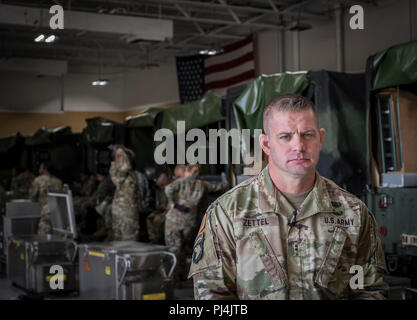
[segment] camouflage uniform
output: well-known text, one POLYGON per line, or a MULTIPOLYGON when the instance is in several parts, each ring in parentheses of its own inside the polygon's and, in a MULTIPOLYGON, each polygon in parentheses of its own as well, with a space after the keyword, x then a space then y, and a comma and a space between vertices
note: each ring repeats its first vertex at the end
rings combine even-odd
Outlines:
POLYGON ((173 182, 165 187, 165 193, 169 202, 177 205, 177 208, 174 207, 169 210, 166 216, 165 227, 165 243, 177 257, 177 261, 176 276, 181 278, 186 276, 186 257, 191 255, 193 239, 196 233, 201 214, 201 204, 206 203, 207 193, 217 189, 218 183, 208 183, 192 176, 190 177, 177 179, 173 182), (184 212, 180 207, 184 207, 189 212, 184 212))
POLYGON ((96 180, 94 176, 90 176, 82 185, 80 192, 80 195, 83 197, 88 197, 94 194, 94 193, 96 189, 96 180))
POLYGON ((222 196, 209 207, 195 242, 189 276, 194 278, 194 293, 196 299, 372 299, 385 299, 387 287, 383 280, 383 275, 386 271, 384 255, 375 220, 361 201, 329 180, 322 177, 317 173, 314 187, 303 202, 293 225, 287 225, 293 216, 294 209, 272 182, 267 166, 259 175, 245 181, 222 196), (360 265, 363 269, 363 289, 351 289, 349 284, 352 276, 349 272, 352 265, 360 265))
POLYGON ((138 181, 139 192, 141 197, 142 210, 148 208, 151 200, 151 191, 150 189, 148 180, 144 174, 138 171, 135 171, 136 176, 138 181))
POLYGON ((18 176, 13 178, 11 182, 11 190, 13 193, 13 198, 16 199, 26 199, 30 197, 30 189, 32 185, 34 179, 33 175, 28 175, 30 176, 24 177, 18 176))
POLYGON ((89 197, 93 195, 96 190, 96 182, 94 176, 91 176, 87 178, 87 179, 82 185, 78 192, 75 190, 73 190, 79 194, 79 195, 73 197, 73 204, 76 217, 80 220, 84 217, 87 212, 88 207, 90 206, 89 197))
POLYGON ((110 175, 112 180, 116 187, 112 203, 112 226, 113 240, 137 240, 139 233, 139 212, 141 208, 140 197, 137 180, 134 170, 132 168, 128 153, 133 151, 126 149, 121 149, 118 162, 112 162, 110 169, 110 175))
POLYGON ((50 174, 44 174, 35 178, 32 185, 30 192, 31 198, 33 202, 39 202, 40 208, 41 216, 38 229, 38 234, 45 234, 52 233, 52 226, 50 213, 48 205, 48 197, 47 195, 48 191, 63 191, 63 186, 62 181, 50 174))
POLYGON ((168 202, 164 190, 157 188, 156 191, 156 198, 157 206, 156 204, 157 209, 147 216, 147 226, 149 241, 154 244, 158 244, 165 245, 165 227, 166 213, 167 215, 166 209, 168 202))
POLYGON ((96 190, 88 197, 84 198, 84 200, 82 204, 82 211, 85 212, 89 209, 87 208, 93 208, 104 201, 111 203, 113 197, 114 189, 114 188, 111 182, 107 178, 102 181, 100 181, 98 185, 96 190))

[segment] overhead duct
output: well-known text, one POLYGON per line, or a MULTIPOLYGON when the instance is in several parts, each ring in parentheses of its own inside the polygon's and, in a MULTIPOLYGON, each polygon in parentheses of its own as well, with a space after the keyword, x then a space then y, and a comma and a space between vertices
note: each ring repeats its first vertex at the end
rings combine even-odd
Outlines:
MULTIPOLYGON (((64 10, 64 30, 84 31, 108 33, 126 35, 131 38, 148 40, 153 41, 164 41, 173 37, 173 21, 171 20, 115 15, 64 10)), ((48 9, 6 5, 0 4, 0 24, 16 25, 32 27, 44 27, 49 28, 49 20, 53 15, 49 13, 48 9)))

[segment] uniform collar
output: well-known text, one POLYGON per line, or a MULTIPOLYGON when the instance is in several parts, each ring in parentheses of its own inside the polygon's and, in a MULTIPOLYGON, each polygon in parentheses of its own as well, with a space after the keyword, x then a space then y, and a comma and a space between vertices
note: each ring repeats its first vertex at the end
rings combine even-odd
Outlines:
MULTIPOLYGON (((261 172, 258 177, 258 206, 261 213, 272 212, 278 213, 287 216, 291 215, 294 210, 292 206, 280 191, 275 186, 269 174, 269 165, 267 165, 261 172)), ((313 188, 304 201, 300 210, 298 217, 302 219, 320 212, 329 212, 334 211, 324 178, 320 176, 316 170, 316 178, 313 188), (308 211, 307 211, 303 208, 308 208, 308 211)))

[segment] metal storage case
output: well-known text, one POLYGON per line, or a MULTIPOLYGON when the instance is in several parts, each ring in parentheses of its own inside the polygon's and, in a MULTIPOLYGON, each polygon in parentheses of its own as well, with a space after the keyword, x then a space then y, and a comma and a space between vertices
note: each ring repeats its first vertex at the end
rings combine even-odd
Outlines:
POLYGON ((39 204, 28 200, 16 200, 11 202, 6 203, 6 213, 3 217, 2 232, 3 237, 0 241, 2 241, 1 245, 3 254, 0 254, 2 258, 2 262, 6 265, 6 271, 7 273, 8 259, 8 241, 11 236, 36 234, 37 233, 40 216, 40 211, 39 204))
POLYGON ((78 267, 76 263, 77 244, 72 240, 76 237, 76 228, 73 207, 71 191, 70 190, 63 192, 58 192, 48 193, 48 201, 53 229, 54 234, 50 235, 14 235, 9 238, 8 243, 8 253, 9 257, 8 272, 9 279, 17 286, 28 291, 36 293, 58 293, 70 291, 74 291, 78 289, 77 276, 78 267), (55 271, 51 273, 50 268, 54 265, 62 266, 63 272, 62 278, 64 286, 63 290, 53 289, 50 284, 51 277, 55 275, 55 271))
POLYGON ((115 242, 79 244, 79 263, 80 299, 126 300, 167 299, 172 298, 172 291, 171 276, 176 264, 176 259, 175 255, 167 251, 166 247, 147 243, 143 243, 131 241, 113 241, 115 242))

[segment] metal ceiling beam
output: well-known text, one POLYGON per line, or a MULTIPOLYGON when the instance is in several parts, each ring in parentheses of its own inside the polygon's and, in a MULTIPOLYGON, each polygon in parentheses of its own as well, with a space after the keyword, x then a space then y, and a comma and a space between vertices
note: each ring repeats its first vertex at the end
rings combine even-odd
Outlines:
MULTIPOLYGON (((223 0, 218 0, 221 5, 226 8, 229 13, 235 21, 239 24, 241 24, 241 20, 239 18, 235 13, 231 7, 232 6, 228 6, 226 2, 223 0)), ((212 6, 214 4, 213 2, 212 6)))
MULTIPOLYGON (((183 9, 179 4, 175 3, 174 4, 174 5, 177 9, 178 10, 183 14, 183 16, 187 18, 191 18, 190 14, 183 9)), ((194 26, 196 27, 200 34, 204 34, 205 33, 201 26, 196 22, 193 22, 194 26)))
MULTIPOLYGON (((210 18, 192 17, 188 18, 183 16, 175 16, 162 14, 160 18, 167 19, 185 21, 192 21, 209 24, 216 24, 227 25, 240 26, 243 24, 240 24, 234 21, 228 20, 216 19, 210 18)), ((279 29, 278 25, 270 24, 253 23, 249 26, 255 27, 271 29, 279 29)), ((159 15, 158 14, 146 13, 133 13, 131 14, 149 17, 159 17, 159 15)))
MULTIPOLYGON (((273 1, 270 0, 266 1, 266 4, 273 5, 279 11, 273 9, 249 6, 233 5, 225 3, 224 5, 220 3, 210 2, 195 1, 185 0, 155 0, 139 1, 141 2, 130 0, 106 0, 104 3, 107 5, 111 4, 120 5, 136 6, 140 4, 142 5, 147 4, 152 5, 156 7, 159 4, 167 5, 175 8, 174 4, 178 4, 182 6, 186 6, 188 8, 204 8, 212 10, 216 9, 220 10, 216 13, 222 12, 226 8, 232 10, 237 17, 238 13, 239 12, 266 13, 275 14, 280 14, 279 10, 273 1)), ((330 18, 320 13, 303 12, 300 16, 304 19, 309 18, 313 19, 322 20, 330 18)), ((291 16, 298 16, 298 13, 291 12, 287 12, 286 15, 291 16)), ((99 3, 103 3, 103 0, 90 0, 90 1, 99 3)))
MULTIPOLYGON (((211 2, 192 1, 188 0, 172 0, 175 3, 189 6, 202 7, 213 9, 215 8, 222 9, 226 8, 232 10, 233 12, 240 11, 258 13, 265 13, 278 14, 274 7, 277 9, 276 5, 272 1, 268 0, 268 3, 271 5, 272 9, 263 8, 259 8, 248 6, 232 5, 227 3, 223 4, 221 2, 225 0, 219 0, 220 4, 215 3, 211 2)), ((323 15, 320 14, 311 13, 304 16, 306 17, 315 18, 321 19, 323 15)), ((172 1, 170 0, 155 0, 152 2, 166 3, 172 1)), ((295 15, 297 13, 292 13, 288 12, 287 14, 291 15, 295 15)))

